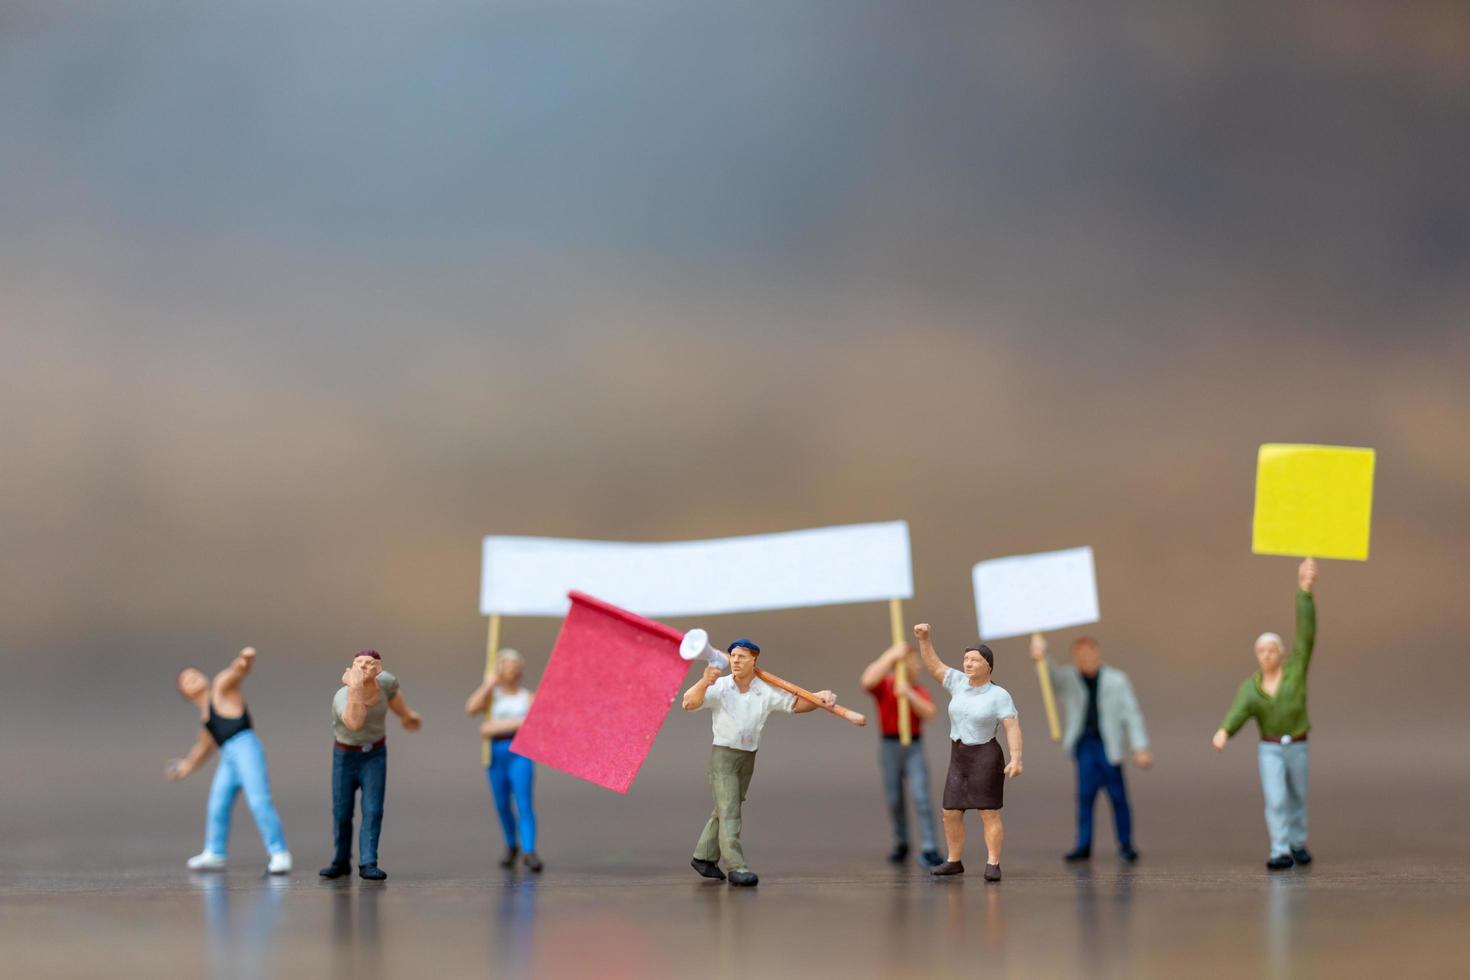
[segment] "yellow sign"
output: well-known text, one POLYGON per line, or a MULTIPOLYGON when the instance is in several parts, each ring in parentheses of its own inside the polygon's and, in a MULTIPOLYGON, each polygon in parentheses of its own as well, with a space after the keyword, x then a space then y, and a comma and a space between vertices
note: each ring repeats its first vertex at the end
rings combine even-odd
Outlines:
POLYGON ((1259 449, 1252 548, 1254 553, 1340 559, 1364 560, 1368 558, 1375 454, 1373 449, 1314 445, 1264 444, 1259 449))

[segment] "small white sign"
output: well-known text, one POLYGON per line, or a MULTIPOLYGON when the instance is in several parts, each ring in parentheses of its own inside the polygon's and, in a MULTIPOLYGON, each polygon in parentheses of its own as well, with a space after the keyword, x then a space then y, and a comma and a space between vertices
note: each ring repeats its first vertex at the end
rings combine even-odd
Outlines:
POLYGON ((897 521, 698 541, 637 543, 490 535, 483 540, 481 613, 521 616, 562 616, 569 606, 567 591, 575 589, 647 617, 705 615, 911 598, 913 593, 909 535, 907 522, 897 521))
POLYGON ((979 563, 972 569, 979 630, 982 640, 999 639, 1092 623, 1100 619, 1092 548, 1084 547, 1072 549, 994 559, 979 563))

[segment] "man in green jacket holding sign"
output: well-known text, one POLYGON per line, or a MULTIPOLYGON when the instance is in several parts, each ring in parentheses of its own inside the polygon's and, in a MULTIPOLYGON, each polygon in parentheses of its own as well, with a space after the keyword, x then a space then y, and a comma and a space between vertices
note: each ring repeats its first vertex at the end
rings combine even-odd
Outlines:
POLYGON ((1308 746, 1307 675, 1315 639, 1316 615, 1312 590, 1317 574, 1317 563, 1309 557, 1299 565, 1295 645, 1288 658, 1280 635, 1264 632, 1255 642, 1255 654, 1261 669, 1242 683, 1220 729, 1212 737, 1217 752, 1252 717, 1256 718, 1261 738, 1258 753, 1259 770, 1265 801, 1265 815, 1270 841, 1269 870, 1285 870, 1296 864, 1309 864, 1313 858, 1306 847, 1307 827, 1308 746))

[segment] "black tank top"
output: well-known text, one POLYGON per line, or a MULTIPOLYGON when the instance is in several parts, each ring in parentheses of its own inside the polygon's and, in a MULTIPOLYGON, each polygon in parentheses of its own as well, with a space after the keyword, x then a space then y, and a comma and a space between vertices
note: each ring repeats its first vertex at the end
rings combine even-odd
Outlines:
POLYGON ((209 706, 209 715, 208 720, 204 722, 204 726, 219 747, 229 739, 240 732, 253 728, 248 708, 244 708, 242 715, 237 718, 224 718, 216 712, 211 695, 209 706))

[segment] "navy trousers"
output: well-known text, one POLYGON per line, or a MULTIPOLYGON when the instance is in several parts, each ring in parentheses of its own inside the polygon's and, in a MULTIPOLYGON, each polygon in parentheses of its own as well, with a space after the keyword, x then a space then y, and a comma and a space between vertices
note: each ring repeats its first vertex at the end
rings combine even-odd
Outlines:
POLYGON ((1131 847, 1131 813, 1128 802, 1122 767, 1109 763, 1101 737, 1084 735, 1077 741, 1074 751, 1077 773, 1077 848, 1082 849, 1090 848, 1092 843, 1094 802, 1099 791, 1105 790, 1111 803, 1114 818, 1116 838, 1120 847, 1131 847))
POLYGON ((359 790, 361 799, 361 820, 358 855, 359 865, 375 865, 378 860, 378 845, 383 818, 386 775, 386 744, 366 751, 351 751, 334 748, 332 780, 334 835, 334 865, 350 864, 354 810, 359 790))

